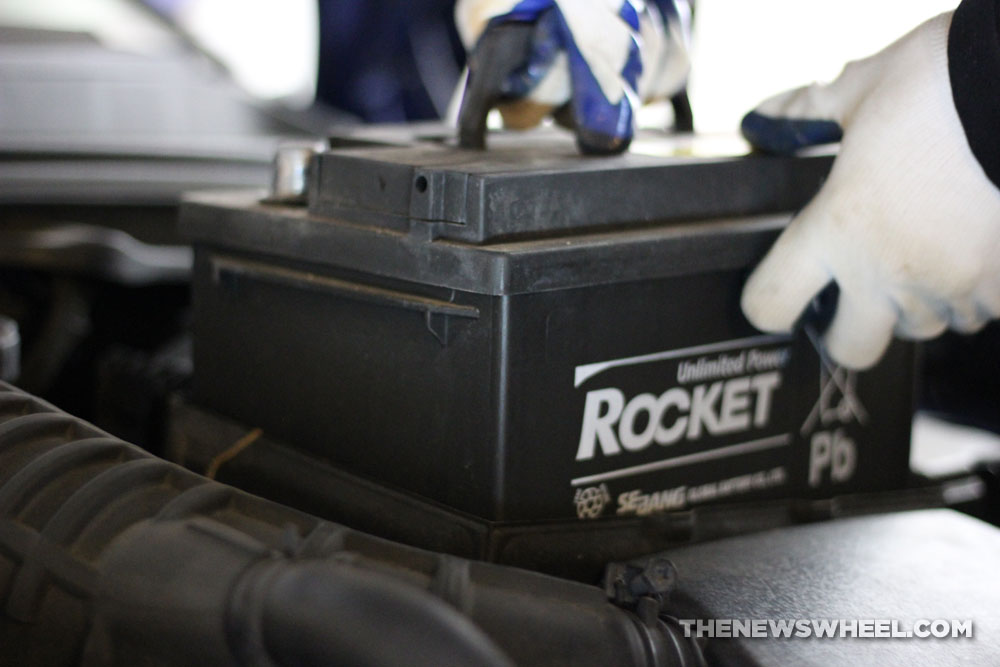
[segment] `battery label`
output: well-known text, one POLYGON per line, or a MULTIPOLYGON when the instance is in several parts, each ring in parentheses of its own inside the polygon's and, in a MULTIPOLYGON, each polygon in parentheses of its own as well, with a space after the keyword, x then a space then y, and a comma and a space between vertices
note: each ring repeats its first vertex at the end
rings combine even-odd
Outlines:
MULTIPOLYGON (((773 419, 785 383, 785 371, 791 359, 791 336, 763 335, 576 366, 573 380, 577 389, 586 389, 575 457, 576 465, 598 471, 573 477, 571 486, 585 491, 617 479, 628 485, 629 479, 669 470, 702 466, 792 446, 794 436, 786 420, 773 419)), ((718 479, 700 486, 681 486, 648 493, 633 487, 618 498, 618 514, 643 514, 681 507, 697 501, 779 486, 788 481, 785 468, 765 472, 718 479)), ((594 494, 577 494, 577 500, 594 494)))
POLYGON ((661 446, 671 445, 682 439, 697 440, 705 434, 720 435, 766 427, 770 420, 773 392, 781 383, 781 374, 775 371, 697 385, 691 388, 673 387, 658 396, 651 393, 638 394, 626 403, 624 393, 615 387, 591 391, 587 394, 581 434, 576 459, 580 461, 593 458, 597 448, 606 456, 618 455, 623 451, 641 451, 654 442, 661 446))

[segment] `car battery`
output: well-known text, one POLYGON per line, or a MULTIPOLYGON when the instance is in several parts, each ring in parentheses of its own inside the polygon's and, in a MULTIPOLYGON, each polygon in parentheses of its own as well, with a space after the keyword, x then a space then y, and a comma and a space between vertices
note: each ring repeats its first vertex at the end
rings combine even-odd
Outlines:
POLYGON ((641 134, 627 154, 611 157, 579 157, 569 135, 552 130, 492 135, 488 152, 458 149, 446 129, 418 127, 364 129, 336 136, 311 162, 305 205, 271 204, 259 193, 234 192, 193 195, 182 209, 181 229, 195 244, 193 402, 262 431, 339 469, 478 520, 515 525, 632 519, 716 503, 818 498, 901 488, 907 481, 914 359, 912 345, 894 343, 877 367, 860 373, 837 367, 820 352, 821 321, 808 318, 790 335, 757 332, 742 316, 738 301, 746 277, 791 217, 819 188, 833 160, 828 152, 792 157, 746 155, 746 147, 734 140, 641 134))

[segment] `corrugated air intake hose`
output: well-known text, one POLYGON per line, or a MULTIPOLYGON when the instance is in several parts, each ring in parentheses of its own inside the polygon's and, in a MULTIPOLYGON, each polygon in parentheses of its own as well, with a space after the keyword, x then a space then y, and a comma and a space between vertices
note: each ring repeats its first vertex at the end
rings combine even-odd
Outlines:
POLYGON ((638 614, 611 604, 602 589, 539 574, 423 551, 354 531, 219 484, 155 457, 4 383, 0 387, 0 664, 21 665, 512 665, 701 665, 700 653, 674 626, 652 613, 638 614))

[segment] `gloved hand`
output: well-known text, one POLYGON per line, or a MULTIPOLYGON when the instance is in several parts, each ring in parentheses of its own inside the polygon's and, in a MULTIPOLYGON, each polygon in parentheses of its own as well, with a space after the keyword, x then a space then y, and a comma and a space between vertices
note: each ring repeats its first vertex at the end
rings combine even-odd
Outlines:
POLYGON ((456 25, 469 54, 469 75, 459 121, 462 145, 482 147, 485 141, 485 116, 491 107, 499 107, 507 127, 530 128, 555 111, 557 121, 574 128, 580 149, 587 153, 614 153, 626 149, 633 135, 635 111, 640 103, 671 96, 684 88, 688 72, 687 36, 689 11, 687 0, 459 0, 455 8, 456 25))
POLYGON ((930 338, 949 327, 970 333, 1000 314, 1000 189, 989 179, 971 149, 953 101, 948 59, 949 12, 926 22, 877 55, 848 65, 834 83, 800 88, 766 100, 743 120, 743 133, 757 148, 786 153, 802 146, 838 140, 843 132, 842 144, 831 173, 823 188, 790 224, 744 286, 742 308, 749 321, 764 331, 788 331, 815 295, 833 279, 840 288, 835 316, 825 335, 825 346, 833 360, 852 368, 868 368, 880 358, 894 333, 905 338, 930 338))

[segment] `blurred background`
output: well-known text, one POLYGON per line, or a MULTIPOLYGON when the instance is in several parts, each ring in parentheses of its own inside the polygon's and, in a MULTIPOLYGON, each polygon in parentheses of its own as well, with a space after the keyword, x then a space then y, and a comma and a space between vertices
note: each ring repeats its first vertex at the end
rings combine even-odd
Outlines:
MULTIPOLYGON (((1 0, 0 23, 11 26, 90 32, 111 48, 147 54, 194 45, 224 66, 244 91, 257 98, 303 108, 318 98, 346 109, 371 122, 442 115, 460 74, 461 49, 450 20, 453 2, 420 0, 318 0, 1 0)), ((933 15, 954 8, 957 0, 842 0, 835 3, 812 0, 699 0, 696 7, 690 92, 700 131, 722 132, 735 130, 743 113, 766 96, 792 86, 834 77, 846 61, 871 54, 933 15)))

